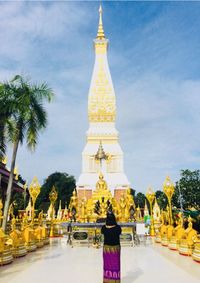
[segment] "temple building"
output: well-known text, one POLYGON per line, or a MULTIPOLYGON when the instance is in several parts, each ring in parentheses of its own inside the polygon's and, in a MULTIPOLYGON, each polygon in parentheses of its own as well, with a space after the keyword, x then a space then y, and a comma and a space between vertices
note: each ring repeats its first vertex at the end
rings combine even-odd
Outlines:
POLYGON ((102 18, 102 8, 100 5, 99 14, 99 22, 97 35, 94 40, 95 62, 88 97, 88 108, 89 128, 86 134, 87 141, 82 154, 82 172, 77 183, 77 190, 80 197, 85 196, 89 197, 94 189, 99 178, 99 173, 102 172, 110 190, 114 196, 121 195, 122 191, 128 188, 130 184, 124 171, 123 156, 123 152, 119 143, 119 134, 115 127, 116 113, 116 98, 108 63, 107 57, 108 43, 109 42, 104 33, 102 18))

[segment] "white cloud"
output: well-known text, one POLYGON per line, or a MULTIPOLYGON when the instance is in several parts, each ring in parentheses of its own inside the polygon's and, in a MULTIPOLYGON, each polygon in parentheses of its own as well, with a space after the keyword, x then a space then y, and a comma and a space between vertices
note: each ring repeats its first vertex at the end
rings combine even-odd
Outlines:
POLYGON ((126 167, 133 185, 143 190, 148 186, 150 179, 152 185, 158 188, 161 184, 166 174, 170 174, 174 178, 178 178, 180 169, 188 168, 197 169, 199 165, 199 157, 195 153, 199 151, 200 139, 199 128, 200 120, 199 112, 200 106, 200 100, 198 97, 200 90, 200 81, 175 81, 148 74, 148 75, 135 81, 132 85, 123 84, 118 90, 120 94, 118 97, 118 112, 119 128, 124 146, 127 160, 126 167))

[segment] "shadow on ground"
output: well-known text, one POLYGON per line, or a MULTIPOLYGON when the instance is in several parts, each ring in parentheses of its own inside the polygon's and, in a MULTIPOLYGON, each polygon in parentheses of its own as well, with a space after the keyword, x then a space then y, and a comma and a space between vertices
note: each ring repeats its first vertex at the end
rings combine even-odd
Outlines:
POLYGON ((131 283, 135 282, 138 277, 140 277, 143 273, 142 269, 139 269, 139 268, 135 270, 127 273, 126 275, 122 277, 122 282, 125 283, 131 283))

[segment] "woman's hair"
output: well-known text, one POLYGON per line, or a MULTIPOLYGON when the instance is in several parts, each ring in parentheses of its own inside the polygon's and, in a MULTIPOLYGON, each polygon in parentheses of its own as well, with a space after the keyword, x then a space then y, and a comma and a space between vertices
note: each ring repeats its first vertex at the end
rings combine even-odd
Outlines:
POLYGON ((107 215, 106 221, 106 225, 110 226, 117 225, 116 219, 114 214, 112 212, 108 212, 107 215))

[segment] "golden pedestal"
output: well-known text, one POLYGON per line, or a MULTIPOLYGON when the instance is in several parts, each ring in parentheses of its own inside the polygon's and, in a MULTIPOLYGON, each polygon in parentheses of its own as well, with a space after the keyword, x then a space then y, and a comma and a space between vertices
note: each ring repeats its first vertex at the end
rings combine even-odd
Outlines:
POLYGON ((42 232, 42 227, 38 226, 35 230, 35 243, 38 249, 39 248, 44 246, 44 244, 42 232))
POLYGON ((187 256, 191 256, 192 254, 192 253, 194 246, 193 244, 188 244, 188 241, 186 239, 182 239, 180 242, 179 249, 178 247, 179 254, 187 256))
POLYGON ((36 250, 37 248, 36 244, 34 243, 36 242, 28 242, 30 243, 26 243, 26 246, 27 252, 31 252, 36 250))
POLYGON ((192 251, 192 256, 193 260, 194 260, 200 263, 200 242, 196 242, 194 246, 193 253, 192 251))
POLYGON ((35 239, 34 230, 30 227, 26 227, 24 231, 22 233, 25 243, 26 248, 28 252, 31 252, 36 250, 37 248, 35 241, 35 239))
POLYGON ((44 245, 48 245, 50 242, 49 236, 48 238, 47 236, 44 240, 44 245))
POLYGON ((177 236, 172 236, 168 244, 168 248, 171 250, 178 250, 179 244, 178 245, 179 242, 176 237, 177 236))
POLYGON ((13 256, 11 250, 9 248, 5 248, 5 250, 1 252, 0 250, 0 266, 3 265, 5 265, 11 263, 13 260, 13 256))
POLYGON ((0 229, 0 265, 4 265, 12 262, 13 261, 13 257, 12 252, 10 246, 7 245, 7 241, 12 242, 12 240, 5 234, 1 228, 0 229))
POLYGON ((24 244, 19 244, 19 246, 17 247, 13 247, 12 250, 13 257, 16 258, 24 256, 27 254, 27 250, 24 244))
POLYGON ((18 257, 25 256, 27 253, 27 251, 24 243, 22 238, 22 234, 19 230, 15 229, 10 233, 10 238, 12 241, 12 251, 13 257, 18 257))
POLYGON ((35 241, 36 247, 39 248, 43 247, 44 245, 44 241, 43 240, 39 240, 39 239, 35 241))
POLYGON ((169 244, 168 240, 167 235, 163 235, 161 238, 161 242, 162 246, 168 246, 168 242, 169 244))
POLYGON ((160 234, 156 234, 155 239, 156 244, 157 243, 161 243, 161 235, 160 234))

